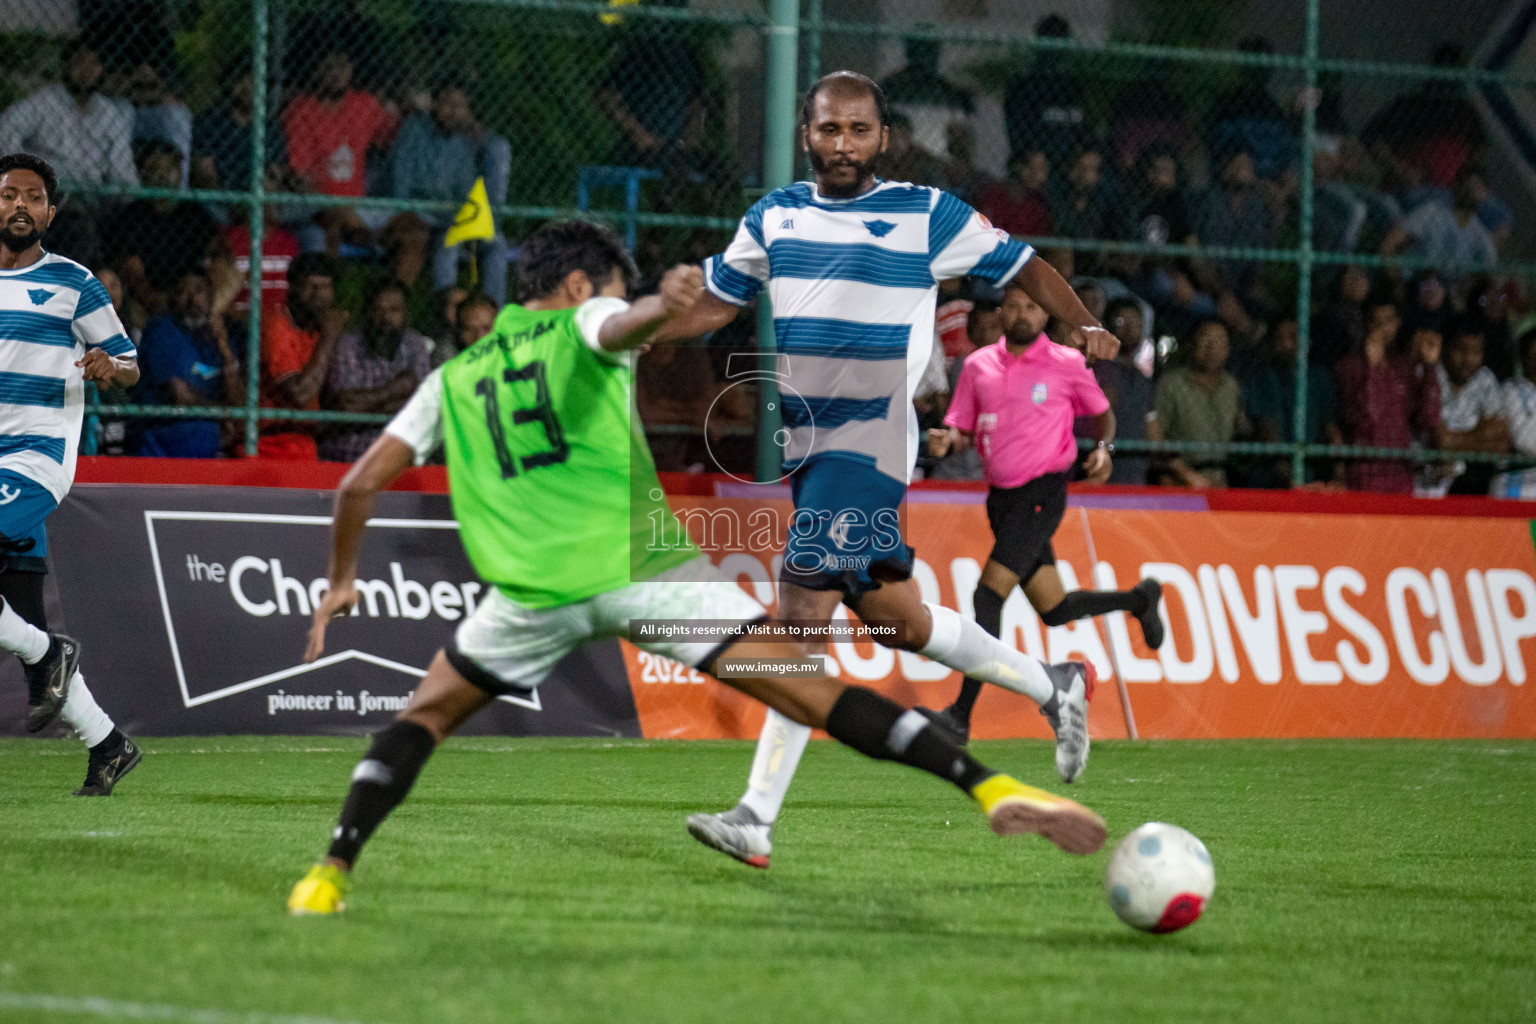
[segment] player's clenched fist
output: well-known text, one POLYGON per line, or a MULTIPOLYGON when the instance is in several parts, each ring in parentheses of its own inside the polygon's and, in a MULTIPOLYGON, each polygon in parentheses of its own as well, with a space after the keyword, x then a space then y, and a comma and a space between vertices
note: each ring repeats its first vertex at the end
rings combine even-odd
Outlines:
POLYGON ((1087 360, 1090 364, 1098 360, 1112 360, 1117 356, 1120 348, 1120 341, 1113 333, 1101 327, 1085 326, 1073 329, 1074 346, 1084 353, 1087 360))
POLYGON ((702 268, 696 265, 678 265, 666 272, 660 284, 659 293, 668 312, 675 314, 685 312, 702 298, 704 290, 704 277, 702 268))
POLYGON ((118 362, 101 348, 92 348, 86 352, 83 358, 76 362, 76 366, 82 368, 84 380, 94 382, 107 382, 113 379, 119 368, 118 362))

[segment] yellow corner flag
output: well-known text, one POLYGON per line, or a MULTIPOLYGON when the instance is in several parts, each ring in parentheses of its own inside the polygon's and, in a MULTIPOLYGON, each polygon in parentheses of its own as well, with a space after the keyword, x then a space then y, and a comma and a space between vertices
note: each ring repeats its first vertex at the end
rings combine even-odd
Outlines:
MULTIPOLYGON (((623 20, 622 14, 616 13, 602 13, 599 20, 604 26, 613 27, 622 24, 623 20)), ((613 9, 639 5, 640 0, 608 0, 608 6, 613 9)))
POLYGON ((454 223, 445 234, 443 248, 450 248, 465 240, 495 238, 495 225, 483 177, 477 177, 464 204, 457 213, 454 223))

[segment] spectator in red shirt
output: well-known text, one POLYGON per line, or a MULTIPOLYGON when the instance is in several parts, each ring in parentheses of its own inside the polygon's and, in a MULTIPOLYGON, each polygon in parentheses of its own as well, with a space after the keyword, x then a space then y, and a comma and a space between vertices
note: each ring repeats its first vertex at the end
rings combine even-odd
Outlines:
MULTIPOLYGON (((346 324, 346 313, 334 305, 334 281, 338 272, 335 260, 322 253, 305 253, 292 262, 288 272, 289 294, 287 305, 270 311, 262 320, 260 359, 262 406, 314 411, 320 408, 319 398, 337 343, 346 324)), ((264 426, 257 453, 263 457, 312 460, 318 459, 312 422, 271 420, 264 426)))
MULTIPOLYGON (((261 260, 261 305, 264 311, 284 306, 288 298, 288 269, 301 252, 299 238, 280 223, 280 209, 274 203, 265 206, 261 260)), ((235 207, 234 221, 222 229, 216 262, 225 264, 240 277, 241 284, 230 308, 231 317, 244 320, 250 309, 249 278, 251 251, 251 234, 248 222, 248 211, 243 207, 235 207)), ((266 177, 266 186, 269 192, 281 189, 280 178, 269 171, 266 177)), ((219 274, 211 273, 215 280, 219 279, 219 274)))
POLYGON ((1050 164, 1045 152, 1040 147, 1029 147, 1011 165, 1012 173, 1007 181, 995 183, 984 191, 980 200, 980 211, 997 227, 1015 236, 1028 237, 1050 236, 1052 226, 1050 206, 1044 192, 1049 176, 1050 164))
MULTIPOLYGON (((1410 356, 1392 352, 1392 345, 1401 323, 1397 308, 1390 300, 1382 299, 1369 303, 1366 335, 1360 348, 1340 361, 1335 370, 1338 384, 1339 416, 1346 445, 1408 448, 1418 436, 1437 437, 1441 418, 1439 381, 1434 364, 1439 358, 1438 346, 1422 347, 1410 356)), ((1346 479, 1351 489, 1386 493, 1413 494, 1414 478, 1411 464, 1403 460, 1354 460, 1346 465, 1346 479)))
MULTIPOLYGON (((300 253, 300 244, 297 237, 272 219, 264 224, 261 261, 261 305, 264 311, 282 307, 287 303, 289 286, 287 272, 293 261, 300 253)), ((223 229, 223 240, 231 253, 232 264, 243 282, 231 306, 231 314, 241 317, 248 313, 250 305, 249 272, 251 249, 250 228, 245 224, 232 224, 223 229)))
MULTIPOLYGON (((345 51, 334 47, 318 64, 312 82, 312 92, 298 94, 283 112, 282 119, 291 165, 307 190, 334 196, 362 197, 366 192, 366 158, 369 150, 387 147, 396 127, 396 119, 373 94, 352 88, 353 63, 345 51)), ((387 215, 374 223, 351 207, 325 209, 315 217, 326 231, 327 252, 336 253, 343 235, 365 235, 381 226, 387 215)))

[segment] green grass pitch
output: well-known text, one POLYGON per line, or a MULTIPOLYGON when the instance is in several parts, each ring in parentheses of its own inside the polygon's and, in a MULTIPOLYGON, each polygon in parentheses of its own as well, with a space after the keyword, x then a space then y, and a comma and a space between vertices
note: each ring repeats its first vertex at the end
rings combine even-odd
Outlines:
MULTIPOLYGON (((681 827, 685 812, 727 807, 742 787, 752 751, 747 743, 557 740, 452 740, 428 765, 413 794, 364 851, 347 913, 336 919, 289 919, 282 906, 289 888, 320 851, 364 741, 319 738, 146 740, 147 759, 110 800, 76 800, 84 751, 63 741, 0 741, 0 1021, 66 1022, 137 1018, 222 1024, 279 1022, 643 1022, 1218 1021, 1528 1021, 1536 1018, 1536 744, 1511 742, 1265 742, 1099 743, 1076 796, 1106 816, 1113 841, 1147 819, 1178 822, 1206 840, 1216 864, 1217 894, 1205 917, 1183 933, 1156 938, 1128 930, 1111 915, 1102 892, 1105 853, 1073 859, 1034 837, 997 839, 962 794, 916 772, 866 760, 827 742, 812 744, 778 831, 772 869, 757 872, 695 844, 681 827)), ((977 743, 982 759, 1057 790, 1045 743, 977 743)))

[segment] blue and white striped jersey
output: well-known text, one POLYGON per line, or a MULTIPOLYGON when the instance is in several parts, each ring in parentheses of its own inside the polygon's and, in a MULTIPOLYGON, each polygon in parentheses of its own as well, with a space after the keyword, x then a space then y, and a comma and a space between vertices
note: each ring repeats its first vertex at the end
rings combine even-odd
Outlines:
POLYGON ((136 356, 103 285, 81 264, 46 251, 40 261, 19 270, 0 271, 0 469, 12 470, 39 482, 60 502, 68 492, 74 476, 84 403, 83 370, 73 364, 90 348, 99 347, 114 356, 136 356))
POLYGON ((705 262, 706 286, 720 299, 741 306, 751 301, 766 283, 773 310, 784 421, 789 431, 785 469, 792 470, 811 457, 832 456, 860 460, 906 483, 918 453, 918 427, 911 400, 933 347, 937 282, 974 274, 999 286, 1015 276, 1033 254, 1033 249, 994 227, 964 202, 936 188, 882 180, 870 192, 845 200, 823 198, 812 182, 800 182, 770 193, 748 210, 726 252, 705 262))

